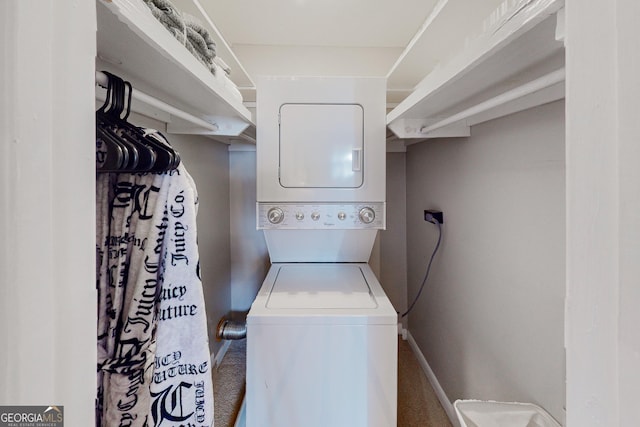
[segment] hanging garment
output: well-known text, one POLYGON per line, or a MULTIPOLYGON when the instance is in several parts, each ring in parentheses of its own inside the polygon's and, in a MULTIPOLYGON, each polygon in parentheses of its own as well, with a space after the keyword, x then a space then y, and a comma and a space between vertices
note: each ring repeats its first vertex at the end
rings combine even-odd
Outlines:
POLYGON ((172 171, 165 215, 167 226, 165 233, 165 247, 162 265, 163 284, 159 299, 157 342, 153 379, 151 386, 153 426, 189 426, 208 427, 213 425, 213 388, 211 375, 206 316, 199 267, 196 219, 198 198, 195 184, 182 164, 176 171, 172 171))
POLYGON ((104 397, 103 377, 104 373, 101 368, 101 364, 108 358, 107 341, 109 326, 109 319, 108 312, 112 308, 112 304, 107 276, 108 265, 107 267, 108 245, 105 238, 109 235, 109 199, 109 188, 110 176, 106 174, 98 174, 96 180, 96 283, 98 312, 97 317, 97 359, 98 363, 97 372, 96 417, 96 426, 101 426, 104 407, 103 401, 104 397))
MULTIPOLYGON (((103 255, 100 268, 99 307, 98 365, 102 388, 98 393, 102 413, 99 426, 149 426, 149 410, 151 403, 150 389, 155 353, 155 343, 157 303, 161 277, 158 270, 163 254, 162 242, 166 221, 164 214, 168 189, 168 174, 110 174, 99 176, 98 185, 102 194, 108 186, 109 211, 107 235, 103 237, 101 251, 103 255)), ((104 208, 100 208, 102 220, 104 223, 104 208)), ((101 223, 102 232, 107 228, 101 223)))
POLYGON ((136 427, 159 426, 211 427, 213 423, 213 393, 209 363, 208 338, 203 292, 199 274, 199 259, 196 238, 196 223, 197 191, 179 156, 160 132, 133 126, 126 121, 129 111, 123 117, 126 87, 131 100, 132 86, 116 76, 105 72, 108 77, 108 96, 105 104, 96 114, 96 185, 96 266, 98 309, 96 426, 105 427, 125 426, 136 427), (148 151, 148 160, 142 155, 148 151), (109 99, 115 102, 109 106, 109 99))
POLYGON ((98 344, 98 397, 96 405, 96 425, 106 427, 123 425, 132 426, 188 426, 209 427, 213 425, 213 391, 209 360, 208 336, 202 286, 200 281, 196 223, 197 191, 193 181, 182 164, 178 169, 160 174, 99 174, 97 180, 97 212, 98 344))

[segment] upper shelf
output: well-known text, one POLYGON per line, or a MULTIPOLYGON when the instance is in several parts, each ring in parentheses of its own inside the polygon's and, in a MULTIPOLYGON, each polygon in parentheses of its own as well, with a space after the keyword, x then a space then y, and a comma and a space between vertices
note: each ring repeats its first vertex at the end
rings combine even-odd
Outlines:
POLYGON ((233 136, 239 135, 252 124, 251 113, 225 84, 223 79, 215 76, 204 66, 155 19, 145 4, 140 0, 98 0, 97 5, 98 28, 97 43, 99 66, 130 81, 134 87, 214 126, 206 128, 188 123, 177 118, 168 117, 167 130, 173 133, 188 133, 208 135, 233 136))
MULTIPOLYGON (((456 53, 461 51, 469 40, 482 32, 483 18, 489 16, 504 0, 438 0, 435 6, 394 64, 387 75, 387 90, 411 92, 415 89, 416 85, 440 63, 446 62, 456 53)), ((387 102, 401 102, 404 98, 398 100, 390 97, 387 102)))
POLYGON ((519 2, 517 8, 508 12, 502 19, 480 36, 472 40, 465 49, 447 63, 437 68, 424 78, 410 95, 387 115, 387 125, 399 139, 412 138, 422 139, 449 136, 468 136, 472 125, 564 97, 564 71, 563 14, 558 12, 563 10, 564 0, 530 0, 519 2))
POLYGON ((251 88, 255 89, 255 84, 220 31, 214 22, 215 16, 210 16, 205 9, 204 6, 200 0, 171 0, 172 4, 180 11, 189 14, 197 19, 209 32, 212 37, 216 42, 216 53, 231 68, 231 73, 229 77, 240 89, 245 88, 251 88))

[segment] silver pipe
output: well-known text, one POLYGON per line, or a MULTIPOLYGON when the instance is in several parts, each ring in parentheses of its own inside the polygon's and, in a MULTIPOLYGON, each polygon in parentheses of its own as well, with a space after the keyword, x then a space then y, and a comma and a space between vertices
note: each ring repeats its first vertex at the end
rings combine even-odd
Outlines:
POLYGON ((217 340, 238 340, 246 338, 247 332, 247 328, 245 322, 234 321, 222 318, 218 324, 216 335, 217 340))

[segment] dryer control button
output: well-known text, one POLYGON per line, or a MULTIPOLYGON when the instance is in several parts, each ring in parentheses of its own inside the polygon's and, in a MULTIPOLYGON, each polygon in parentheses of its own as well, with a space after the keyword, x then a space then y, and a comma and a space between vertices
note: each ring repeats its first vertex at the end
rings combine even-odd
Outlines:
POLYGON ((346 213, 342 211, 338 213, 338 219, 342 221, 346 219, 346 213))
POLYGON ((359 217, 362 222, 366 224, 369 224, 373 222, 375 218, 375 212, 372 208, 368 207, 363 207, 359 212, 359 217))
POLYGON ((315 221, 318 221, 320 217, 320 213, 316 211, 311 214, 311 219, 315 221))
POLYGON ((300 211, 295 214, 296 219, 300 221, 304 219, 304 217, 305 217, 303 212, 300 211))
POLYGON ((270 223, 274 224, 278 224, 282 222, 284 218, 284 212, 279 208, 275 207, 268 210, 267 217, 270 223))

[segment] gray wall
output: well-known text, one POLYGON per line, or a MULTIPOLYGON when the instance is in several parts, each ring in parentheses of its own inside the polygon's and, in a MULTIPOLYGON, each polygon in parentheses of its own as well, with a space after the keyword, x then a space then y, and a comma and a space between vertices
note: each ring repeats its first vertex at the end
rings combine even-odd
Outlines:
POLYGON ((240 319, 248 311, 262 283, 270 265, 268 253, 262 231, 256 230, 256 151, 230 151, 230 163, 231 231, 231 309, 240 319))
POLYGON ((173 146, 177 148, 186 167, 196 183, 199 199, 199 208, 197 218, 201 273, 206 306, 210 348, 213 353, 217 352, 221 344, 215 339, 216 327, 221 317, 229 313, 231 305, 230 276, 230 250, 229 171, 228 146, 202 137, 183 135, 172 135, 170 139, 173 146))
MULTIPOLYGON (((199 204, 197 219, 200 264, 207 316, 210 351, 215 354, 222 344, 215 339, 216 329, 219 319, 231 311, 230 265, 230 191, 228 146, 205 137, 188 135, 172 135, 166 134, 173 147, 177 149, 185 166, 195 182, 198 190, 199 204)), ((132 122, 157 129, 164 129, 164 124, 133 114, 132 122)))
POLYGON ((565 280, 565 183, 564 102, 557 102, 475 126, 471 137, 462 139, 433 140, 410 146, 407 155, 407 233, 409 300, 416 293, 437 238, 437 228, 423 220, 423 209, 441 209, 444 213, 443 242, 422 296, 409 318, 410 331, 432 368, 449 399, 470 398, 533 402, 545 408, 559 421, 563 418, 565 372, 563 343, 565 280))
POLYGON ((378 277, 388 297, 397 311, 404 312, 407 306, 407 257, 406 232, 406 153, 387 153, 386 166, 387 173, 386 180, 387 222, 386 230, 379 232, 380 273, 378 277))

